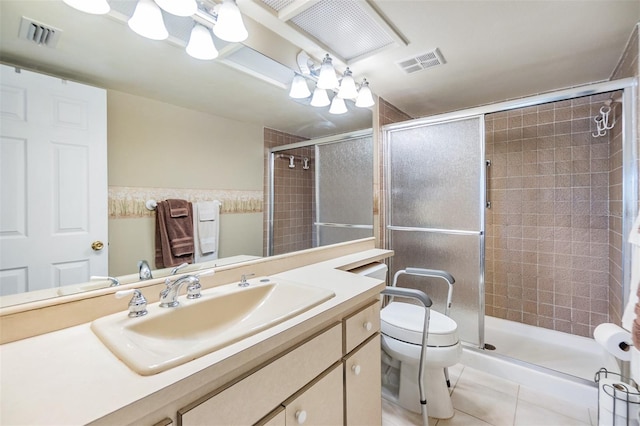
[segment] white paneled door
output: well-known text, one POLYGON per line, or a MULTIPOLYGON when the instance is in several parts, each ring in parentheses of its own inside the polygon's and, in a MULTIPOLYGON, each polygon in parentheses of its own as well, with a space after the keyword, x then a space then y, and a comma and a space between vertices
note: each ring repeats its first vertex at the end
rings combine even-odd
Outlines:
POLYGON ((5 295, 54 287, 86 281, 93 275, 107 275, 108 266, 107 227, 106 91, 53 77, 0 65, 1 106, 0 139, 0 295, 5 295))

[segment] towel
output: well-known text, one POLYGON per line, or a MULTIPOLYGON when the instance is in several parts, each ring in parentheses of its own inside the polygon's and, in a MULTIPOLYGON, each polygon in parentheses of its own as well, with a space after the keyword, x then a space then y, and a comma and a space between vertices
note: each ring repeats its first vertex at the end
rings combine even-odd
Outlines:
POLYGON ((194 211, 194 230, 195 236, 194 240, 195 246, 195 262, 202 262, 217 259, 218 255, 219 214, 220 208, 220 202, 216 201, 203 202, 195 203, 193 207, 194 211))
POLYGON ((171 199, 157 203, 156 212, 156 267, 160 268, 177 266, 184 262, 189 263, 193 263, 194 245, 193 234, 192 209, 192 204, 184 200, 171 199))

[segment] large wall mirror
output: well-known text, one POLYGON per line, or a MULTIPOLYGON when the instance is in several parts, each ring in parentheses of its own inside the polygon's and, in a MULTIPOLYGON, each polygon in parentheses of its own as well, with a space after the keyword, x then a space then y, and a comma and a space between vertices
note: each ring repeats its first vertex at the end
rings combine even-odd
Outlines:
MULTIPOLYGON (((170 38, 164 41, 152 41, 134 34, 126 25, 127 15, 133 13, 136 0, 111 0, 112 11, 107 15, 92 15, 80 12, 57 0, 3 0, 0 4, 0 60, 5 64, 106 89, 107 130, 108 235, 104 237, 108 250, 108 275, 120 277, 123 283, 138 279, 138 260, 148 260, 156 277, 170 273, 170 267, 157 272, 154 263, 155 213, 144 208, 147 199, 179 198, 196 200, 215 199, 222 201, 220 220, 219 260, 203 265, 207 267, 270 254, 267 243, 269 162, 277 146, 353 133, 372 128, 372 111, 347 103, 348 113, 340 115, 329 114, 328 108, 314 108, 308 105, 309 100, 294 100, 288 97, 289 82, 293 77, 299 48, 245 16, 249 37, 244 43, 219 43, 219 58, 211 61, 196 60, 184 52, 192 22, 166 17, 170 38), (57 42, 50 46, 38 45, 20 36, 25 20, 57 31, 57 42)), ((1 306, 94 289, 83 281, 68 291, 50 291, 29 286, 21 296, 5 293, 0 299, 1 306)), ((298 155, 297 161, 302 171, 305 156, 298 155)), ((282 252, 305 248, 293 244, 282 252)), ((342 158, 331 151, 320 155, 342 158)), ((55 251, 55 246, 40 249, 55 251)))

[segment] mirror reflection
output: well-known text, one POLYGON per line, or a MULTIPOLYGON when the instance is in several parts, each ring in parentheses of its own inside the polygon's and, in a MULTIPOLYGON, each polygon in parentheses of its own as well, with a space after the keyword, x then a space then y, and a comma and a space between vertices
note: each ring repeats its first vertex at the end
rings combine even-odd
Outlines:
MULTIPOLYGON (((181 273, 277 253, 268 250, 268 216, 269 148, 371 128, 371 112, 347 102, 348 114, 330 115, 327 108, 310 108, 308 100, 293 100, 288 97, 289 86, 265 77, 262 69, 242 69, 237 58, 245 48, 282 67, 286 63, 292 78, 297 48, 245 17, 250 36, 244 43, 222 43, 219 57, 212 61, 197 60, 185 54, 186 37, 172 35, 168 41, 149 41, 128 30, 121 10, 104 16, 89 15, 72 9, 61 1, 3 1, 0 5, 0 59, 4 63, 50 75, 105 89, 105 171, 99 172, 90 161, 86 165, 89 176, 101 175, 108 192, 102 198, 102 219, 109 229, 100 236, 84 238, 80 245, 87 255, 102 258, 107 266, 99 271, 70 272, 73 262, 61 262, 52 281, 55 292, 34 283, 19 285, 25 279, 11 272, 20 268, 2 266, 2 295, 27 291, 28 296, 2 296, 2 306, 112 285, 107 279, 88 280, 91 275, 116 277, 121 284, 139 280, 138 261, 147 260, 154 278, 169 275, 172 268, 155 268, 155 212, 146 209, 147 200, 185 199, 193 202, 212 200, 221 201, 218 258, 185 268, 181 273), (18 37, 22 16, 61 30, 60 38, 55 48, 35 45, 18 37), (97 251, 90 246, 97 241, 105 246, 97 251), (269 49, 258 48, 270 39, 269 49)), ((302 205, 297 200, 289 210, 315 211, 315 188, 302 205)), ((24 210, 26 221, 47 221, 42 214, 40 197, 37 211, 24 210)), ((278 249, 279 253, 305 248, 289 238, 290 246, 278 249)), ((311 240, 318 238, 318 220, 312 219, 311 240)), ((60 248, 51 243, 37 250, 56 253, 60 248)), ((8 251, 2 238, 3 259, 8 251)), ((77 188, 72 186, 67 192, 72 197, 77 188)), ((3 209, 3 235, 7 215, 3 209)), ((274 197, 276 207, 284 202, 274 197)), ((129 0, 108 3, 134 3, 129 0)), ((31 209, 34 203, 24 203, 31 209)))

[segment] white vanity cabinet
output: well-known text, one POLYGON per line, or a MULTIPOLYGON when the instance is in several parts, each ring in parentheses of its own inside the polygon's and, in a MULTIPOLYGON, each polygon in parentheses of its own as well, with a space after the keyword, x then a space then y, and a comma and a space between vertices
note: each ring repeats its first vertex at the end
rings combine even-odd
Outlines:
POLYGON ((344 333, 344 355, 343 359, 344 377, 344 390, 345 424, 350 426, 361 425, 375 425, 381 423, 381 366, 380 325, 380 303, 376 301, 363 309, 348 317, 343 321, 344 333))
POLYGON ((342 335, 340 324, 332 327, 295 348, 278 357, 261 368, 221 389, 203 397, 178 411, 178 425, 186 426, 205 425, 252 425, 275 409, 292 395, 303 388, 341 358, 342 335))
POLYGON ((179 426, 212 425, 310 426, 351 425, 375 425, 381 422, 379 303, 375 301, 345 318, 338 323, 268 362, 260 368, 197 400, 178 411, 177 422, 179 426))

